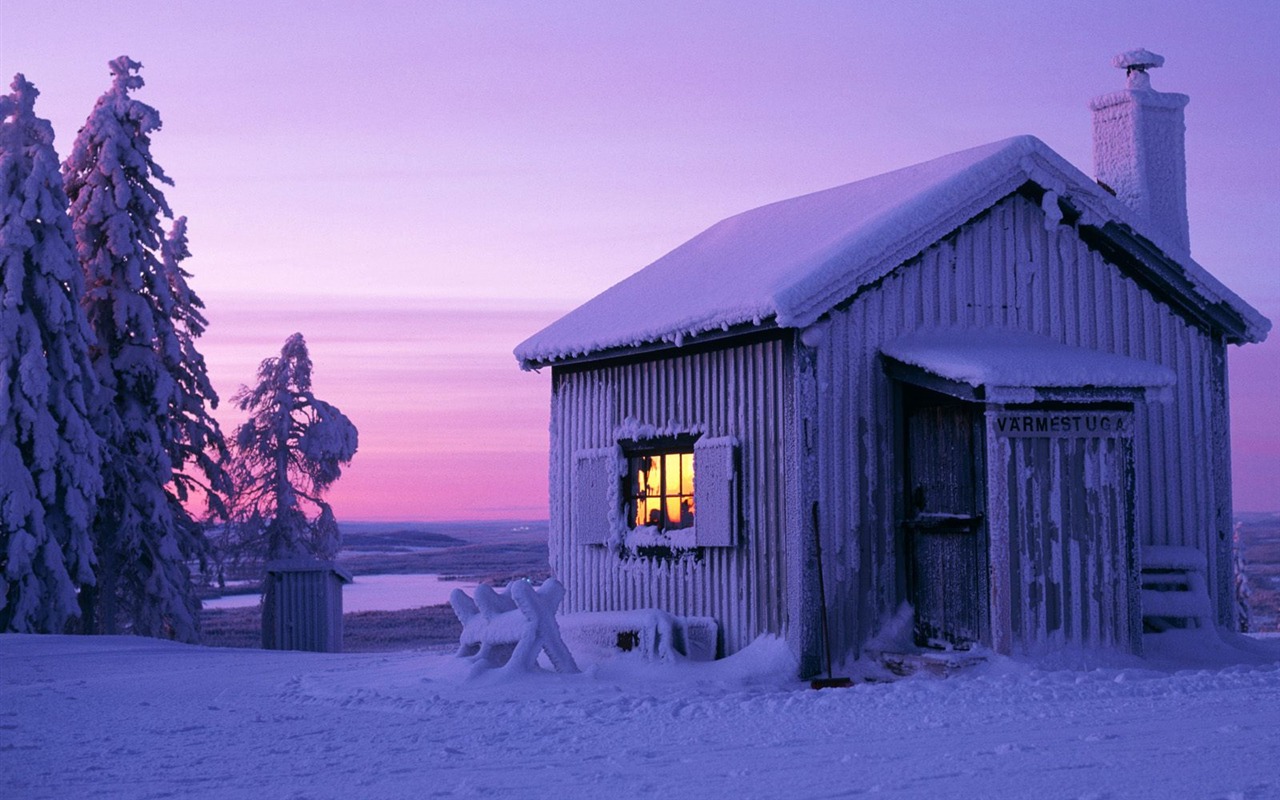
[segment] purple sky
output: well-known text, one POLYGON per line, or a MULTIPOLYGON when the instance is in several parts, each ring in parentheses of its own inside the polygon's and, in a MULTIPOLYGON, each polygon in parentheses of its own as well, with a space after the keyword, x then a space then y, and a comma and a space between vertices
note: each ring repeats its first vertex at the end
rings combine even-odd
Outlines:
MULTIPOLYGON (((178 184, 166 193, 176 212, 190 217, 193 285, 208 303, 212 325, 202 345, 224 399, 296 329, 306 334, 316 365, 316 390, 351 416, 361 430, 361 453, 331 496, 340 519, 528 518, 545 516, 548 377, 519 372, 509 351, 544 324, 729 214, 1016 134, 1034 134, 1091 173, 1089 99, 1123 85, 1110 57, 1142 45, 1169 59, 1152 77, 1155 88, 1189 93, 1187 148, 1192 251, 1201 263, 1270 318, 1280 320, 1280 88, 1276 63, 1280 2, 944 2, 465 3, 97 3, 0 1, 0 77, 23 71, 42 92, 36 111, 54 122, 61 156, 109 79, 106 62, 124 53, 142 62, 147 85, 137 97, 159 108, 166 126, 154 139, 154 156, 178 184)), ((1280 333, 1270 343, 1232 351, 1232 386, 1236 509, 1275 510, 1280 479, 1280 333)), ((227 430, 240 418, 224 406, 227 430)))

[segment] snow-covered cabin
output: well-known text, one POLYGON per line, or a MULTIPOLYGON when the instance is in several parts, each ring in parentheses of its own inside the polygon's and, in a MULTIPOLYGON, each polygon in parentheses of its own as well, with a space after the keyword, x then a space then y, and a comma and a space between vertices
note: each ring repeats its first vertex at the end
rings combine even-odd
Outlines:
POLYGON ((1127 72, 1127 88, 1093 100, 1096 182, 1031 135, 1007 139, 850 184, 757 208, 720 222, 529 338, 514 351, 523 368, 551 368, 550 562, 566 589, 566 612, 652 608, 718 620, 725 655, 767 632, 787 639, 808 674, 816 670, 823 648, 823 598, 834 659, 856 656, 903 603, 910 603, 920 644, 984 644, 1005 653, 1068 645, 1140 651, 1143 619, 1139 572, 1145 550, 1189 554, 1206 581, 1210 622, 1234 626, 1226 347, 1265 339, 1270 323, 1189 257, 1182 111, 1187 96, 1153 91, 1147 72, 1161 57, 1136 50, 1115 59, 1127 72))

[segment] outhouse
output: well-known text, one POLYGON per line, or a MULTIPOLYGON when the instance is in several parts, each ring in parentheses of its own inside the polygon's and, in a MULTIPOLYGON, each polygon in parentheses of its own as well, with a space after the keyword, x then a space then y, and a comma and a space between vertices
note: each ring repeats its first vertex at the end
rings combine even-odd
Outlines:
POLYGON ((329 561, 306 558, 274 560, 267 564, 264 591, 262 632, 264 649, 341 652, 343 641, 343 587, 353 581, 351 574, 329 561))
POLYGON ((1178 546, 1199 555, 1216 625, 1234 625, 1226 347, 1264 339, 1271 324, 1189 255, 1183 147, 1183 95, 1156 92, 1147 73, 1163 59, 1137 50, 1117 57, 1127 87, 1094 100, 1095 180, 1031 135, 1005 139, 864 180, 757 208, 720 222, 529 338, 514 351, 524 369, 551 369, 550 562, 566 589, 565 611, 648 609, 717 619, 723 653, 733 653, 763 633, 785 637, 808 674, 819 665, 823 595, 835 659, 854 657, 900 608, 910 606, 920 646, 986 646, 1005 653, 1073 645, 1141 651, 1143 547, 1178 546))

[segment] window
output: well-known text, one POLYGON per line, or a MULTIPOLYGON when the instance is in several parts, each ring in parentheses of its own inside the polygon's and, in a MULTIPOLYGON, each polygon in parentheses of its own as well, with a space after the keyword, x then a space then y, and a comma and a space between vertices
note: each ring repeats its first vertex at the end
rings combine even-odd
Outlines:
POLYGON ((690 446, 682 449, 664 449, 628 455, 627 486, 626 498, 628 526, 633 529, 639 527, 652 527, 662 531, 672 531, 693 527, 695 515, 694 478, 694 449, 690 446))
POLYGON ((568 517, 573 543, 580 545, 611 545, 621 554, 642 555, 681 552, 704 547, 733 547, 737 541, 738 515, 737 442, 731 437, 710 437, 696 433, 645 439, 616 439, 612 446, 574 451, 569 485, 571 502, 568 517))

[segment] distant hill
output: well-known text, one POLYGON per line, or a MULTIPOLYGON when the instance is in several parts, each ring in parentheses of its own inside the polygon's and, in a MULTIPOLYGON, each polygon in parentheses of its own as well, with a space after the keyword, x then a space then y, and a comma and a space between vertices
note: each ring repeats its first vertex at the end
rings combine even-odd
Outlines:
POLYGON ((386 528, 385 526, 372 531, 363 531, 343 525, 343 551, 413 552, 423 548, 446 547, 468 544, 468 540, 436 531, 405 527, 386 528))
POLYGON ((547 521, 470 522, 470 521, 438 523, 380 523, 368 522, 342 523, 343 548, 338 557, 339 563, 356 575, 436 573, 444 577, 502 584, 514 577, 528 577, 540 580, 549 575, 547 563, 547 521))

